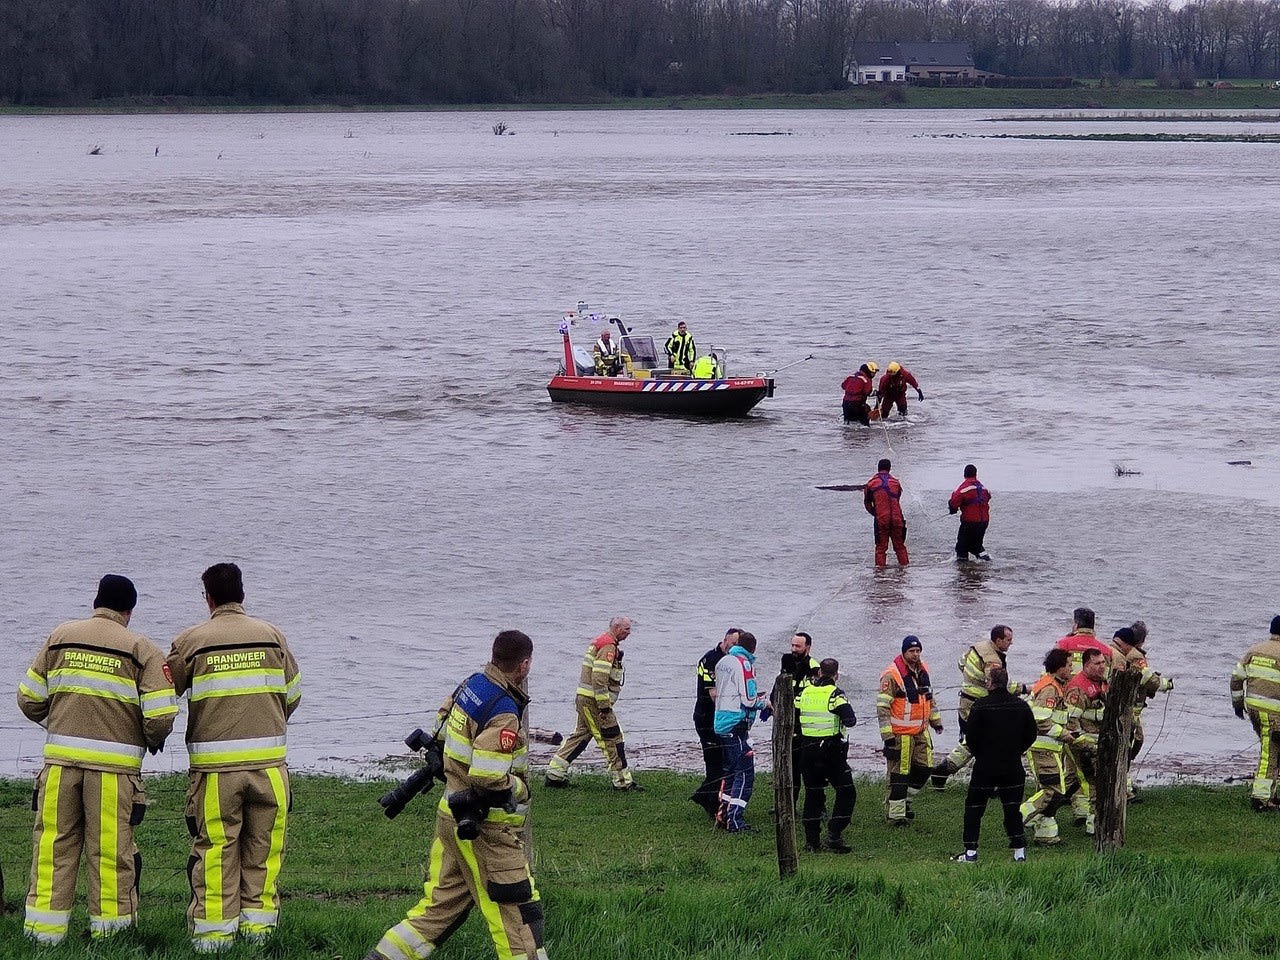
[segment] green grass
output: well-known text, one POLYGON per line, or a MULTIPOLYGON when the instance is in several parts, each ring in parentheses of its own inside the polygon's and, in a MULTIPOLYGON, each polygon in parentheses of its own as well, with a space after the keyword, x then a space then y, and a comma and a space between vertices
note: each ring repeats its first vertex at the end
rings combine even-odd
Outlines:
MULTIPOLYGON (((711 831, 700 809, 687 801, 694 781, 676 774, 648 773, 645 794, 615 795, 602 778, 578 776, 572 790, 550 794, 535 785, 535 875, 546 905, 548 946, 552 958, 840 960, 880 957, 977 958, 1248 958, 1280 955, 1280 928, 1275 904, 1280 885, 1280 821, 1249 812, 1244 789, 1191 786, 1153 789, 1130 811, 1128 848, 1101 858, 1063 812, 1063 847, 1033 852, 1027 865, 1009 863, 996 806, 987 813, 981 862, 974 866, 945 860, 958 850, 963 785, 918 797, 914 826, 898 831, 882 823, 883 786, 860 781, 849 856, 802 854, 799 876, 779 882, 771 829, 740 837, 711 831)), ((421 862, 433 830, 435 794, 419 798, 395 821, 385 820, 375 801, 387 785, 296 775, 280 935, 261 952, 239 945, 231 956, 360 958, 420 894, 421 862)), ((138 835, 145 859, 140 927, 120 940, 89 948, 82 906, 73 916, 73 938, 53 956, 102 958, 189 957, 184 919, 188 843, 181 815, 183 777, 148 780, 153 805, 138 835)), ((20 935, 31 823, 29 783, 0 780, 0 855, 6 868, 8 915, 0 919, 0 958, 34 956, 20 935)), ((486 959, 494 954, 478 917, 473 915, 439 956, 486 959)), ((767 829, 772 796, 768 778, 761 778, 747 817, 767 829)))
POLYGON ((1200 88, 1192 90, 1158 89, 1148 82, 1101 88, 1096 82, 1069 89, 937 88, 867 86, 816 94, 776 94, 681 96, 601 99, 575 103, 365 105, 353 103, 318 103, 303 105, 253 104, 180 97, 116 99, 63 107, 0 106, 0 115, 61 113, 78 114, 153 113, 327 112, 510 111, 622 109, 656 110, 689 109, 996 109, 1227 110, 1280 109, 1280 91, 1261 81, 1240 81, 1231 89, 1200 88))

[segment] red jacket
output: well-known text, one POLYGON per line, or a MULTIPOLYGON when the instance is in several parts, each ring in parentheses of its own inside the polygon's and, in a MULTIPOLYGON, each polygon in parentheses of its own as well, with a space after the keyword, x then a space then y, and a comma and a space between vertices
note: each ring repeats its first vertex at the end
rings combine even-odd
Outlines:
POLYGON ((896 375, 886 372, 881 375, 878 392, 881 397, 896 397, 900 395, 905 398, 907 385, 918 390, 919 386, 916 378, 903 366, 896 375))
POLYGON ((904 519, 900 504, 902 489, 901 483, 887 471, 881 471, 868 480, 864 492, 864 506, 867 512, 875 516, 879 523, 903 523, 904 519))
POLYGON ((952 511, 959 509, 961 522, 989 522, 989 509, 988 504, 991 498, 990 492, 975 478, 966 478, 950 497, 948 506, 952 511))
POLYGON ((872 391, 872 378, 860 371, 855 374, 846 378, 842 384, 845 402, 864 403, 872 391))

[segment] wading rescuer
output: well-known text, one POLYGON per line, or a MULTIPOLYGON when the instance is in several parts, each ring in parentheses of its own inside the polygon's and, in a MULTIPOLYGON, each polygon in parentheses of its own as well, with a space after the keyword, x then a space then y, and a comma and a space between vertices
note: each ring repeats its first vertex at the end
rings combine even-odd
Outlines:
POLYGON ((291 798, 286 762, 286 726, 301 700, 301 677, 283 634, 274 625, 247 615, 243 606, 245 595, 240 568, 235 563, 218 563, 201 574, 210 619, 179 634, 169 654, 168 664, 178 696, 188 692, 190 701, 186 737, 191 773, 184 812, 194 840, 188 871, 192 897, 187 916, 193 949, 202 953, 219 952, 232 946, 238 932, 248 942, 261 943, 277 928, 279 917, 278 881, 285 853, 285 834, 291 798))
POLYGON ((60 944, 67 936, 82 851, 86 858, 89 926, 93 940, 109 937, 137 922, 139 857, 133 830, 141 820, 147 802, 140 775, 144 752, 159 753, 178 713, 174 691, 165 668, 163 654, 148 638, 127 629, 138 596, 132 582, 124 576, 108 575, 100 580, 91 618, 62 624, 53 631, 32 663, 18 689, 18 705, 26 717, 47 727, 43 768, 37 780, 33 805, 36 811, 30 884, 23 930, 39 946, 60 944))
POLYGON ((1271 620, 1269 638, 1249 648, 1234 668, 1230 682, 1231 702, 1237 718, 1248 717, 1259 739, 1260 755, 1250 794, 1251 808, 1258 812, 1274 812, 1280 809, 1280 797, 1277 790, 1277 764, 1280 760, 1280 615, 1271 620))
POLYGON ((821 662, 817 676, 802 690, 798 700, 799 719, 800 769, 805 788, 805 800, 802 817, 807 849, 811 852, 823 850, 841 854, 851 852, 851 848, 841 839, 850 822, 856 801, 856 790, 847 758, 848 748, 845 731, 857 724, 856 716, 844 692, 836 685, 839 675, 839 662, 829 658, 821 662), (821 836, 825 806, 825 787, 829 784, 834 788, 834 802, 825 837, 821 836))
POLYGON ((533 643, 527 635, 513 629, 500 632, 493 642, 491 660, 482 673, 469 676, 446 704, 444 759, 445 789, 437 810, 435 836, 429 853, 423 897, 402 922, 389 929, 364 960, 426 960, 461 924, 474 904, 481 911, 500 960, 547 960, 543 942, 544 913, 518 833, 527 816, 529 799, 527 743, 520 722, 529 699, 523 692, 531 666, 533 643))
POLYGON ((668 367, 674 372, 688 375, 693 368, 697 357, 696 346, 693 337, 689 332, 686 322, 681 320, 665 344, 665 350, 668 360, 668 367))
POLYGON ((715 701, 716 697, 715 674, 717 664, 737 642, 741 629, 732 626, 726 632, 722 641, 704 654, 695 668, 696 688, 693 718, 695 730, 698 735, 704 759, 705 777, 690 799, 704 808, 713 820, 717 814, 723 777, 723 751, 714 727, 715 701))
POLYGON ((569 786, 568 775, 570 766, 581 754, 592 739, 597 742, 606 760, 615 790, 644 790, 634 779, 627 763, 623 733, 613 709, 624 682, 623 653, 619 645, 631 634, 632 620, 619 615, 611 620, 607 631, 593 640, 584 654, 576 696, 577 726, 549 763, 546 775, 546 786, 553 788, 563 788, 569 786))
POLYGON ((1019 809, 1027 826, 1033 829, 1035 844, 1047 846, 1061 844, 1056 812, 1077 793, 1079 782, 1070 746, 1078 735, 1069 730, 1065 691, 1072 670, 1070 654, 1064 650, 1056 648, 1049 651, 1044 660, 1044 673, 1032 688, 1030 702, 1037 725, 1037 737, 1027 755, 1030 766, 1039 788, 1019 809))
MULTIPOLYGON (((989 671, 996 667, 1007 668, 1007 654, 1013 642, 1013 630, 1006 625, 998 624, 991 629, 989 639, 978 642, 969 648, 957 664, 962 677, 959 704, 959 743, 955 749, 933 769, 931 782, 935 788, 942 789, 949 777, 968 765, 973 757, 966 743, 966 727, 969 714, 974 704, 986 696, 989 671)), ((1010 682, 1009 693, 1016 695, 1025 693, 1027 689, 1024 685, 1010 682)))
MULTIPOLYGON (((1082 651, 1082 670, 1071 678, 1064 689, 1068 719, 1068 730, 1075 734, 1071 749, 1082 787, 1087 793, 1084 810, 1086 833, 1092 835, 1095 831, 1095 790, 1099 736, 1105 703, 1107 684, 1105 680, 1108 658, 1103 652, 1089 648, 1082 651)), ((1072 804, 1078 816, 1081 811, 1072 804)))
POLYGON ((920 402, 924 401, 924 394, 915 377, 896 361, 891 361, 888 365, 880 380, 877 390, 881 420, 887 419, 892 409, 896 404, 900 416, 905 417, 907 412, 907 386, 915 388, 920 402))
POLYGON ((877 700, 877 715, 888 775, 887 820, 893 826, 906 826, 914 817, 910 801, 928 779, 932 762, 932 744, 929 728, 941 733, 944 727, 932 693, 927 664, 922 659, 922 643, 915 635, 909 635, 902 641, 902 653, 882 672, 877 700))
POLYGON ((869 427, 870 408, 867 400, 873 392, 874 377, 879 367, 871 360, 859 367, 855 374, 845 378, 841 385, 844 392, 842 404, 844 422, 856 422, 869 427))
POLYGON ((605 328, 602 332, 593 349, 593 356, 596 374, 602 376, 616 376, 621 373, 623 366, 622 356, 617 345, 612 340, 610 330, 605 328))
POLYGON ((990 557, 984 548, 984 539, 989 523, 989 503, 991 499, 990 491, 978 480, 976 465, 969 464, 964 467, 962 482, 951 495, 948 502, 949 512, 953 515, 959 512, 960 524, 955 548, 957 560, 967 560, 971 554, 978 560, 989 561, 990 557))
POLYGON ((906 545, 906 523, 901 507, 902 486, 899 480, 891 474, 891 461, 886 458, 879 460, 877 474, 870 478, 864 486, 864 509, 874 517, 875 565, 879 567, 887 566, 887 550, 891 541, 900 567, 908 565, 909 557, 906 545))

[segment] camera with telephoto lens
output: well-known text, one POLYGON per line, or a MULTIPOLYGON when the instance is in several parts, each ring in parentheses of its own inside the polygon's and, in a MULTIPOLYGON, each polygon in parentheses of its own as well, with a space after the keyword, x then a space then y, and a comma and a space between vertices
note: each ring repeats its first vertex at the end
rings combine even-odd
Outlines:
POLYGON ((414 751, 423 751, 425 756, 424 766, 378 800, 388 818, 395 818, 415 796, 430 789, 436 781, 443 783, 445 779, 443 751, 442 743, 435 737, 428 738, 421 728, 414 730, 403 742, 414 751))
POLYGON ((457 825, 457 837, 462 840, 475 840, 479 835, 482 824, 491 810, 496 807, 501 807, 509 813, 514 813, 516 809, 511 790, 495 791, 486 791, 469 788, 447 795, 447 803, 457 825))

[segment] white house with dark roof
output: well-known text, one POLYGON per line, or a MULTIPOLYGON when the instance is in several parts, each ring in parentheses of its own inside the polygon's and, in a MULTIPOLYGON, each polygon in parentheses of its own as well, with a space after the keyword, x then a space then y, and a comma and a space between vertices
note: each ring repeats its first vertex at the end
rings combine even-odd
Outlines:
POLYGON ((879 83, 901 83, 913 79, 931 78, 950 79, 973 79, 981 73, 975 69, 969 44, 961 42, 861 42, 853 44, 853 63, 849 77, 856 84, 879 83))

